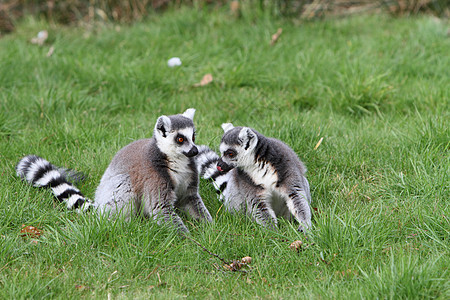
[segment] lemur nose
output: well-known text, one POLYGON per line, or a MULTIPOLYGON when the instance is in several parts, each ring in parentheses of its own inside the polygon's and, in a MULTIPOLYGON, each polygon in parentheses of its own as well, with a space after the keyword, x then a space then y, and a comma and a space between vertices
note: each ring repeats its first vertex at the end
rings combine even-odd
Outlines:
POLYGON ((194 147, 188 152, 192 152, 192 156, 194 156, 198 154, 198 148, 196 146, 192 146, 194 147))
POLYGON ((188 157, 192 157, 197 155, 198 153, 198 148, 195 146, 194 146, 186 153, 185 151, 184 154, 188 157))

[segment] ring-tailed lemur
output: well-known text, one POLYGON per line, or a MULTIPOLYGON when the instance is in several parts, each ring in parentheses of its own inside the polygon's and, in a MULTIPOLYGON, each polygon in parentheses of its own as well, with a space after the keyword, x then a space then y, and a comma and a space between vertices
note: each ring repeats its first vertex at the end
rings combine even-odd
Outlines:
POLYGON ((172 224, 182 233, 189 232, 181 219, 176 213, 176 209, 186 210, 192 217, 212 222, 212 219, 198 192, 198 185, 199 179, 194 156, 198 154, 198 149, 195 144, 195 130, 193 120, 196 109, 188 109, 183 114, 168 116, 160 116, 155 125, 153 137, 136 141, 122 148, 115 156, 106 170, 95 193, 95 203, 89 200, 70 182, 71 172, 53 165, 44 159, 33 155, 25 156, 16 167, 17 175, 37 187, 50 187, 58 200, 65 203, 69 209, 75 208, 81 210, 85 210, 91 206, 96 207, 98 212, 107 214, 111 216, 121 214, 128 218, 131 214, 142 213, 146 216, 172 224))
POLYGON ((279 140, 266 137, 255 130, 247 127, 235 127, 230 123, 226 123, 221 125, 224 131, 220 146, 221 158, 207 146, 199 146, 199 153, 196 158, 199 175, 206 179, 211 179, 227 209, 232 212, 239 211, 248 213, 258 223, 275 229, 277 225, 277 216, 281 216, 289 219, 292 214, 296 220, 300 222, 299 230, 302 231, 311 226, 311 216, 310 203, 311 199, 309 184, 305 176, 306 168, 291 148, 279 140))

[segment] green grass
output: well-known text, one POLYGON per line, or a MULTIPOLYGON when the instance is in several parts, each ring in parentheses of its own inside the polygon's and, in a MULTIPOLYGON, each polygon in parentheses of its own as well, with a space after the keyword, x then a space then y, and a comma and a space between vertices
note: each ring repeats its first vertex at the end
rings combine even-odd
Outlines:
POLYGON ((0 39, 0 298, 183 298, 282 298, 299 299, 450 298, 449 201, 450 40, 447 34, 448 23, 426 16, 395 19, 383 16, 364 16, 345 19, 298 23, 255 14, 236 19, 226 12, 182 9, 151 17, 148 21, 131 26, 99 25, 92 27, 66 28, 31 19, 18 24, 17 32, 0 39), (231 272, 224 269, 220 260, 204 251, 191 240, 179 238, 175 233, 148 220, 138 219, 109 221, 90 214, 78 215, 56 205, 50 192, 30 187, 15 177, 14 166, 23 155, 33 153, 44 157, 56 164, 74 168, 87 174, 89 178, 79 187, 86 195, 93 198, 96 186, 113 155, 132 140, 151 136, 157 116, 181 112, 190 107, 196 108, 197 143, 217 149, 222 132, 219 124, 226 122, 253 127, 268 136, 279 138, 291 146, 308 167, 314 208, 313 229, 308 239, 296 231, 297 225, 282 221, 277 232, 265 230, 245 217, 228 215, 221 206, 211 185, 202 181, 200 192, 215 221, 212 225, 199 224, 184 216, 193 238, 210 251, 229 261, 250 255, 254 260, 245 272, 231 272), (36 226, 43 231, 38 240, 19 236, 22 224, 36 226), (49 42, 41 48, 28 41, 41 29, 49 29, 49 42), (308 246, 298 254, 289 249, 290 242, 300 239, 308 246), (204 87, 193 87, 207 73, 213 73, 214 82, 204 87), (180 68, 167 68, 167 59, 178 55, 184 63, 180 68), (279 27, 284 29, 277 45, 270 46, 270 37, 279 27), (56 49, 50 58, 45 57, 51 45, 56 49), (315 146, 323 136, 323 143, 315 150, 315 146))

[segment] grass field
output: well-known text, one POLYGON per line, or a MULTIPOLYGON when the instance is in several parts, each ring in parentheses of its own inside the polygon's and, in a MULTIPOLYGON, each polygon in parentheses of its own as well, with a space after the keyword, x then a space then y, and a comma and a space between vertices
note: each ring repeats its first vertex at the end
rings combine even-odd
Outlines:
POLYGON ((67 28, 28 18, 19 25, 16 33, 0 38, 0 299, 77 298, 219 298, 352 299, 356 298, 419 299, 450 297, 449 202, 450 39, 447 34, 448 23, 427 16, 395 19, 383 16, 367 16, 312 22, 296 22, 257 15, 237 19, 226 12, 183 9, 151 17, 148 21, 130 26, 102 25, 67 28), (161 115, 179 113, 190 107, 196 108, 197 144, 206 144, 217 150, 222 132, 220 125, 224 122, 250 126, 268 136, 279 138, 291 146, 308 167, 308 178, 312 186, 313 228, 307 238, 296 231, 297 225, 283 220, 277 232, 263 229, 246 217, 225 213, 209 182, 201 181, 200 192, 215 221, 212 225, 197 223, 184 216, 192 238, 211 252, 228 261, 251 255, 253 262, 238 273, 225 270, 221 261, 189 239, 182 239, 170 230, 144 219, 110 221, 91 214, 79 215, 57 205, 49 191, 30 187, 15 177, 14 166, 24 154, 38 154, 57 164, 84 172, 88 179, 79 187, 88 196, 93 198, 96 186, 113 155, 122 147, 134 140, 151 136, 156 118, 161 115), (42 29, 49 30, 49 38, 43 47, 28 42, 42 29), (39 237, 21 237, 22 223, 42 230, 39 237), (176 68, 167 68, 167 59, 179 56, 184 64, 176 68), (215 80, 206 86, 193 87, 208 72, 215 80), (295 252, 288 247, 295 240, 303 240, 303 251, 295 252), (284 29, 280 38, 272 47, 269 41, 278 28, 284 29), (54 54, 47 58, 50 46, 54 47, 54 54))

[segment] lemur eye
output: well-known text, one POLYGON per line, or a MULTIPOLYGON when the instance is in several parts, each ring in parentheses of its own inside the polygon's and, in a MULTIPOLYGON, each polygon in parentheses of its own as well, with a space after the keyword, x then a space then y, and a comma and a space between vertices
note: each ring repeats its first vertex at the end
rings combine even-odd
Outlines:
POLYGON ((225 155, 231 158, 233 158, 234 157, 236 153, 232 150, 229 150, 225 152, 225 155))
POLYGON ((180 136, 179 135, 176 139, 177 143, 181 143, 180 144, 184 142, 184 137, 180 136))
POLYGON ((195 144, 195 132, 192 137, 192 140, 195 144))

